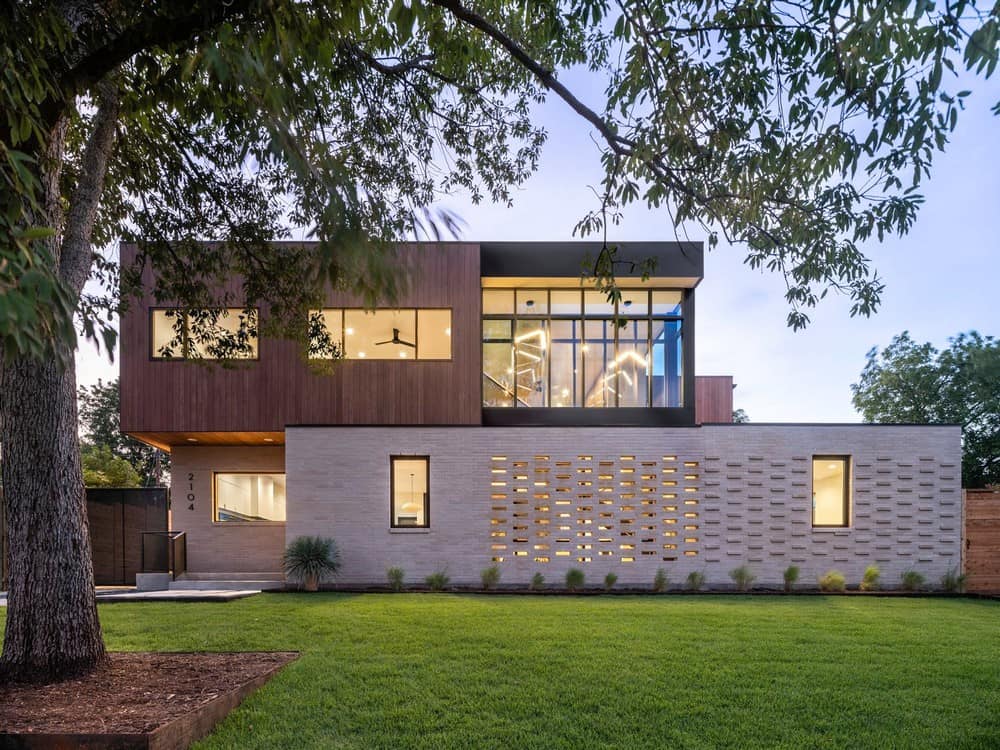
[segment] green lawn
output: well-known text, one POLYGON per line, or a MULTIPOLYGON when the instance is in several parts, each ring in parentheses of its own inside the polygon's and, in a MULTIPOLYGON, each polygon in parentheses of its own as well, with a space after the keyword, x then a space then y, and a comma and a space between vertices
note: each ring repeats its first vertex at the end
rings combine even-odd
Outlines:
POLYGON ((640 748, 721 747, 1000 748, 1000 606, 996 602, 842 597, 513 597, 509 596, 284 594, 262 596, 226 604, 137 603, 101 606, 108 647, 117 650, 300 650, 303 655, 236 711, 198 748, 640 748))

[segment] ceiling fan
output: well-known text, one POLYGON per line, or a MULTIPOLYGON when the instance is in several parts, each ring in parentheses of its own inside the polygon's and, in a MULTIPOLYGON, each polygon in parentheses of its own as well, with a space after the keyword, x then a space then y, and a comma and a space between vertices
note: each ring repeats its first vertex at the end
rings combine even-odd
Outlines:
POLYGON ((415 344, 401 339, 399 335, 399 328, 392 328, 393 334, 391 339, 375 343, 374 345, 378 345, 393 344, 407 346, 415 349, 415 344))

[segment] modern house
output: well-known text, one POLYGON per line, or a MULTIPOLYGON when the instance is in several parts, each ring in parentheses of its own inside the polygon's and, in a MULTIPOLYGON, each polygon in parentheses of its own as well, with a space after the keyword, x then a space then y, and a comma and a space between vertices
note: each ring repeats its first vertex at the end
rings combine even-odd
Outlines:
MULTIPOLYGON (((398 251, 416 273, 398 307, 367 311, 353 297, 331 292, 316 319, 346 355, 330 375, 315 374, 290 341, 257 340, 252 359, 231 370, 192 363, 202 346, 164 347, 186 312, 162 308, 147 295, 122 318, 121 425, 125 433, 172 453, 172 527, 187 536, 187 569, 199 577, 277 576, 284 545, 301 534, 335 537, 342 552, 341 585, 382 584, 389 566, 403 567, 410 583, 443 568, 455 583, 476 583, 483 568, 497 563, 505 584, 526 584, 537 571, 558 582, 570 567, 580 567, 592 583, 613 570, 621 583, 648 585, 661 567, 675 583, 700 570, 710 586, 729 586, 731 569, 746 564, 762 584, 778 585, 787 566, 797 565, 806 584, 834 567, 856 582, 868 564, 878 564, 889 585, 911 568, 934 580, 961 563, 960 428, 949 426, 731 423, 732 380, 695 376, 696 292, 704 273, 700 243, 628 243, 621 252, 630 259, 657 258, 653 277, 618 274, 624 292, 617 309, 581 277, 584 258, 600 250, 594 243, 482 243, 405 244, 398 251)), ((802 362, 803 378, 820 363, 802 362)), ((136 250, 125 246, 125 263, 136 250)))

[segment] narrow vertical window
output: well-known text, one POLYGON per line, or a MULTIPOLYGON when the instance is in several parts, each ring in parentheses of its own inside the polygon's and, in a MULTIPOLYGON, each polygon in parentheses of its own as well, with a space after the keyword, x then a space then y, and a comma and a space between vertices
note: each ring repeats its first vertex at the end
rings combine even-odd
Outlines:
POLYGON ((850 509, 849 493, 850 489, 850 456, 814 456, 812 462, 812 526, 817 527, 849 527, 850 509))
POLYGON ((390 496, 391 528, 429 528, 429 456, 392 456, 390 460, 391 476, 390 496))

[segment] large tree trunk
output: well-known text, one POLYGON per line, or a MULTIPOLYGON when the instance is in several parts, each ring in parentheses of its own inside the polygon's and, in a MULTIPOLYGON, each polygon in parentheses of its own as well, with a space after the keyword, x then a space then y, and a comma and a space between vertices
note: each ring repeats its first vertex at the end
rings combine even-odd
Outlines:
MULTIPOLYGON (((2 468, 8 539, 9 583, 6 629, 0 661, 0 677, 9 680, 50 681, 93 668, 105 658, 105 651, 97 612, 78 432, 77 393, 73 354, 76 343, 55 338, 48 358, 31 357, 10 351, 0 352, 0 443, 3 447, 2 468)), ((68 291, 78 298, 91 271, 93 257, 90 243, 110 155, 114 147, 119 106, 117 90, 110 80, 97 85, 98 110, 80 164, 79 178, 64 213, 61 181, 66 120, 64 116, 54 123, 37 161, 44 198, 43 205, 27 209, 30 224, 52 227, 56 234, 46 240, 49 252, 38 257, 51 264, 68 291)))
POLYGON ((9 590, 6 626, 0 672, 8 680, 52 680, 93 667, 104 658, 105 651, 97 614, 77 427, 76 384, 74 368, 32 358, 10 357, 3 363, 2 424, 3 474, 9 544, 9 590))

